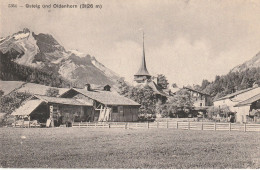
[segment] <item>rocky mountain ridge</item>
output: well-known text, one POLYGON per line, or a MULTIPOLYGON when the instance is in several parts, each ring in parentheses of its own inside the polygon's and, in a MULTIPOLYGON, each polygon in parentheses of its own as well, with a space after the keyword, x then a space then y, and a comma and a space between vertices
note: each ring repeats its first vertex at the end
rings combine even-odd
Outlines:
POLYGON ((238 72, 236 71, 240 72, 245 71, 247 69, 256 68, 260 67, 260 52, 258 52, 253 58, 245 62, 244 63, 237 66, 232 69, 231 68, 231 72, 238 72))
POLYGON ((63 78, 80 86, 86 83, 97 84, 105 84, 114 85, 121 77, 117 74, 111 70, 107 68, 101 63, 93 56, 88 55, 75 50, 67 50, 62 46, 59 43, 52 35, 40 33, 41 34, 37 34, 26 28, 7 37, 0 39, 0 51, 3 55, 8 57, 14 62, 20 65, 28 66, 34 68, 42 70, 42 71, 51 72, 61 76, 63 78))

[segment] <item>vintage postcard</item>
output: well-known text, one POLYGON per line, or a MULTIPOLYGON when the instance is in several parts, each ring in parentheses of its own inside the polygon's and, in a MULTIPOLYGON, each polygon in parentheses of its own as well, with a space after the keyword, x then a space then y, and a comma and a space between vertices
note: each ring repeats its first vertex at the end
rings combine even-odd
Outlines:
POLYGON ((247 168, 260 169, 260 0, 122 0, 0 0, 0 168, 59 168, 86 169, 90 168, 113 169, 233 169, 247 168))

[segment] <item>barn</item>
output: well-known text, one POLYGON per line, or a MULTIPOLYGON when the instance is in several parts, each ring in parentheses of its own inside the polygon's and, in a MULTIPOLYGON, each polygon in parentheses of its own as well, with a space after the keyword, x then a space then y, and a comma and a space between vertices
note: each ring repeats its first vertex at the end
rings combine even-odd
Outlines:
POLYGON ((73 98, 79 100, 83 100, 92 103, 93 109, 92 115, 91 117, 91 121, 105 121, 122 122, 126 122, 137 121, 138 119, 138 111, 140 106, 141 105, 136 102, 132 100, 122 96, 115 92, 110 91, 110 86, 106 85, 103 90, 96 90, 91 88, 90 84, 87 84, 85 88, 83 89, 72 88, 60 96, 60 97, 65 98, 73 98))
POLYGON ((27 121, 37 120, 37 122, 42 124, 46 124, 46 126, 54 126, 65 125, 70 126, 74 122, 110 122, 129 122, 138 120, 138 112, 140 105, 132 100, 122 96, 115 92, 110 91, 110 86, 108 85, 102 87, 102 89, 92 89, 89 84, 83 89, 74 88, 68 89, 62 94, 58 97, 51 97, 43 95, 34 95, 29 99, 23 103, 20 107, 13 112, 12 115, 27 121))
POLYGON ((234 107, 235 107, 237 112, 236 113, 237 118, 239 122, 252 122, 259 123, 260 121, 260 94, 258 94, 254 96, 235 105, 234 107))
POLYGON ((88 113, 91 112, 92 108, 92 104, 85 101, 67 98, 52 97, 40 95, 34 95, 34 96, 29 99, 29 100, 24 102, 19 108, 14 111, 11 115, 15 116, 19 119, 21 119, 29 121, 36 120, 38 123, 43 124, 47 126, 58 126, 62 124, 70 125, 75 121, 87 121, 89 116, 88 113))

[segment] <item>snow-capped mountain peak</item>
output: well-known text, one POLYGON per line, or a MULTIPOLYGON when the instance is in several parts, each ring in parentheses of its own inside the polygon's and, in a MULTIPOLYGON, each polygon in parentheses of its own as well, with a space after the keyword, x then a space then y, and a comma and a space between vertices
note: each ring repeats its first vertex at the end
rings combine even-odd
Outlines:
POLYGON ((92 83, 93 84, 108 84, 113 85, 121 77, 109 69, 95 59, 95 57, 85 54, 76 50, 65 50, 65 48, 59 44, 52 35, 48 34, 36 34, 28 29, 26 27, 25 29, 5 38, 2 38, 0 42, 0 53, 12 59, 12 61, 22 65, 33 67, 47 72, 51 72, 57 74, 61 76, 65 79, 78 84, 92 83))

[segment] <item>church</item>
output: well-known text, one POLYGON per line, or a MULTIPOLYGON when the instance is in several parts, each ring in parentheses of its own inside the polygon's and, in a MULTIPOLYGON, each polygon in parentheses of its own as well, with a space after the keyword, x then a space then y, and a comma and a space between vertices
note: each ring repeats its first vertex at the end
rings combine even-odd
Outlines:
POLYGON ((141 64, 138 71, 137 72, 134 76, 134 86, 142 88, 143 86, 147 86, 151 87, 156 95, 158 101, 160 101, 163 103, 165 103, 169 94, 170 93, 166 94, 168 93, 164 91, 163 90, 160 86, 158 86, 157 82, 154 81, 154 77, 153 76, 149 74, 146 64, 145 52, 144 41, 144 34, 143 36, 143 53, 142 57, 141 64))

